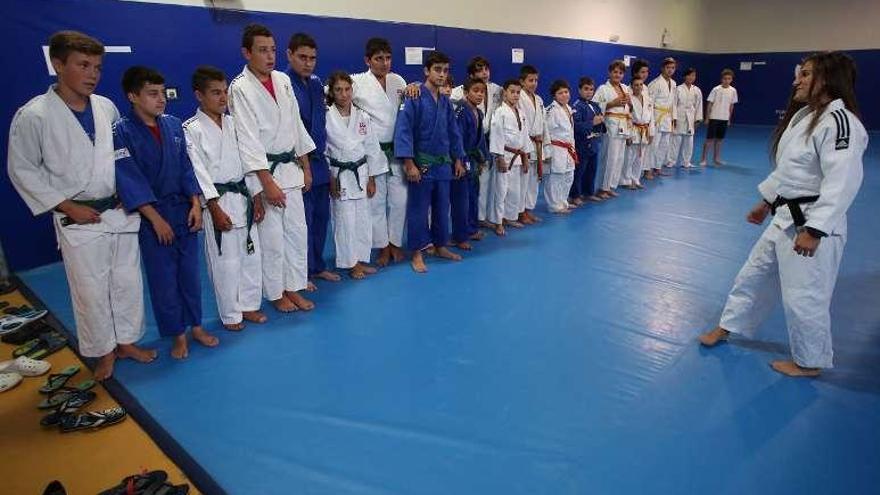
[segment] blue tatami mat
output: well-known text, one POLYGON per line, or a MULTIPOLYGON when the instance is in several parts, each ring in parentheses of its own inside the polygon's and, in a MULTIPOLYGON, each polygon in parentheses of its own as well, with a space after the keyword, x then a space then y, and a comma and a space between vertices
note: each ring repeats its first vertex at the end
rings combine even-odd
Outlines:
MULTIPOLYGON (((875 213, 880 199, 877 134, 865 162, 865 182, 850 215, 850 233, 833 306, 835 367, 818 380, 788 379, 772 371, 766 363, 788 353, 781 307, 774 312, 755 341, 736 340, 713 350, 700 349, 694 337, 716 324, 728 289, 761 229, 745 222, 745 214, 758 198, 755 187, 769 171, 766 149, 770 128, 733 127, 724 148, 727 167, 677 174, 613 201, 584 208, 565 218, 545 216, 545 223, 498 239, 490 235, 460 264, 429 259, 430 274, 417 276, 404 263, 365 280, 320 285, 315 312, 282 315, 267 307, 271 321, 236 334, 220 331, 213 296, 205 277, 205 324, 223 340, 217 350, 193 347, 188 361, 173 362, 151 323, 144 343, 161 348, 161 360, 149 365, 120 362, 116 377, 143 406, 230 494, 393 494, 442 495, 681 494, 876 493, 880 475, 880 237, 875 213)), ((58 264, 21 274, 22 278, 70 328, 74 328, 63 268, 58 264)))

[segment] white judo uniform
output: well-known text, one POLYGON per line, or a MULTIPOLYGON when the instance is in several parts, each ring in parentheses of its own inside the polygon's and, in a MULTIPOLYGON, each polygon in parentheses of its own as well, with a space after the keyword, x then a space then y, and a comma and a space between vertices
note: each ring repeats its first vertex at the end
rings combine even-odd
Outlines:
POLYGON ((272 301, 281 298, 284 291, 298 291, 307 288, 307 260, 308 240, 303 201, 304 172, 294 158, 306 155, 316 148, 302 122, 289 77, 280 71, 271 71, 275 99, 246 65, 241 74, 234 79, 229 88, 229 108, 234 120, 238 136, 240 155, 246 173, 262 170, 271 170, 267 155, 289 154, 288 161, 277 163, 273 178, 286 197, 286 207, 282 208, 265 203, 265 217, 258 227, 262 250, 261 254, 264 297, 272 301))
POLYGON ((753 248, 748 259, 737 276, 721 317, 720 326, 732 332, 751 336, 778 300, 780 292, 785 312, 792 355, 795 362, 802 367, 831 368, 833 363, 830 306, 839 266, 847 236, 846 212, 857 194, 863 178, 862 158, 868 142, 867 133, 858 118, 844 107, 841 99, 831 102, 824 111, 816 128, 809 133, 813 112, 809 107, 800 110, 793 118, 781 137, 775 159, 775 170, 758 186, 762 197, 771 204, 778 197, 793 199, 811 196, 820 196, 815 202, 800 205, 806 220, 805 226, 825 233, 813 257, 804 257, 792 250, 797 232, 789 206, 780 206, 773 219, 753 248))
MULTIPOLYGON (((479 176, 478 221, 488 221, 489 211, 494 203, 494 191, 492 187, 494 176, 492 170, 494 163, 490 160, 489 166, 483 168, 479 176)), ((483 111, 484 118, 483 127, 485 133, 490 135, 491 127, 491 121, 497 108, 503 104, 503 88, 497 84, 490 81, 487 85, 487 93, 480 107, 483 111)), ((463 104, 464 94, 463 84, 454 88, 450 96, 451 101, 455 104, 463 104)))
POLYGON ((220 207, 229 217, 232 222, 232 229, 221 233, 219 247, 217 241, 217 232, 209 212, 203 209, 205 251, 209 275, 213 285, 220 318, 223 324, 233 325, 243 322, 243 312, 260 310, 262 298, 262 275, 261 252, 257 225, 249 225, 248 211, 249 199, 245 192, 252 198, 263 190, 259 180, 253 173, 246 174, 239 153, 239 145, 233 116, 222 115, 222 128, 200 109, 197 113, 183 124, 188 153, 205 202, 216 198, 220 207))
POLYGON ((648 92, 654 106, 654 122, 656 134, 648 150, 649 154, 648 160, 651 167, 655 169, 660 169, 664 166, 673 167, 677 158, 673 153, 678 150, 672 146, 674 126, 673 121, 677 116, 676 83, 671 77, 667 82, 662 75, 654 79, 647 87, 648 92))
POLYGON ((551 145, 548 156, 549 173, 544 188, 544 195, 549 210, 558 213, 569 208, 568 197, 574 178, 574 172, 577 165, 575 158, 576 156, 572 110, 569 105, 563 105, 554 100, 546 110, 546 116, 547 140, 551 145))
POLYGON ((676 104, 677 114, 674 132, 673 149, 671 156, 676 160, 680 152, 683 167, 690 168, 694 165, 691 162, 693 154, 695 129, 696 123, 703 120, 703 99, 701 90, 695 85, 680 84, 676 89, 676 104))
MULTIPOLYGON (((403 246, 404 233, 406 229, 406 208, 408 187, 402 164, 392 152, 386 153, 386 168, 373 170, 377 193, 369 199, 372 227, 372 247, 378 249, 386 247, 389 243, 399 247, 403 246)), ((372 129, 378 140, 387 147, 393 140, 398 110, 401 103, 407 82, 396 73, 387 73, 384 87, 371 71, 352 75, 353 85, 353 103, 368 113, 372 123, 372 129)))
POLYGON ((540 95, 534 94, 534 102, 527 92, 523 90, 520 94, 519 105, 520 112, 529 128, 529 133, 532 140, 534 149, 530 154, 530 161, 527 173, 521 175, 519 211, 534 210, 537 202, 539 186, 538 167, 538 152, 542 152, 542 160, 546 159, 550 150, 547 146, 549 140, 545 118, 545 109, 543 100, 540 95), (539 146, 535 139, 541 139, 543 143, 539 146))
POLYGON ((641 99, 635 96, 632 97, 632 123, 630 135, 630 143, 627 148, 622 184, 634 186, 639 185, 642 172, 651 168, 651 164, 646 162, 647 149, 651 140, 656 138, 656 130, 654 124, 654 117, 655 113, 653 103, 647 92, 643 91, 641 99))
POLYGON ((513 221, 517 219, 518 213, 507 209, 508 201, 507 197, 512 194, 519 194, 519 174, 521 175, 523 156, 509 150, 515 150, 525 153, 531 153, 534 147, 529 135, 529 129, 518 110, 505 103, 496 109, 492 119, 489 142, 490 152, 494 157, 502 155, 509 168, 506 172, 499 171, 497 165, 493 159, 491 188, 492 194, 492 202, 488 208, 487 217, 488 221, 494 224, 501 224, 504 220, 513 221))
POLYGON ((371 207, 367 195, 368 177, 384 174, 388 169, 387 157, 382 151, 376 134, 373 129, 369 115, 363 110, 353 105, 349 116, 342 116, 336 105, 331 105, 327 113, 326 123, 327 137, 327 155, 330 166, 331 180, 337 181, 339 198, 333 198, 331 203, 337 268, 352 269, 358 262, 369 263, 371 250, 373 246, 372 237, 371 207))
MULTIPOLYGON (((106 199, 116 196, 115 161, 111 124, 120 117, 118 111, 110 99, 91 94, 89 104, 93 116, 94 143, 66 104, 57 94, 54 85, 44 94, 35 97, 17 111, 11 123, 8 152, 8 171, 11 182, 32 212, 37 215, 51 211, 64 200, 85 201, 106 199)), ((138 238, 141 217, 136 213, 128 214, 121 208, 111 208, 101 213, 101 221, 95 224, 62 226, 62 213, 53 212, 53 221, 68 280, 76 324, 79 351, 86 357, 101 357, 113 351, 118 344, 134 344, 144 335, 143 289, 138 238)))
POLYGON ((601 181, 601 189, 605 191, 615 189, 619 184, 625 159, 626 141, 630 134, 631 120, 630 108, 628 105, 609 107, 608 103, 616 99, 624 93, 632 95, 631 89, 621 82, 619 91, 612 85, 610 81, 606 81, 595 93, 592 101, 599 105, 605 118, 604 122, 607 130, 604 137, 599 159, 599 172, 596 177, 601 181))

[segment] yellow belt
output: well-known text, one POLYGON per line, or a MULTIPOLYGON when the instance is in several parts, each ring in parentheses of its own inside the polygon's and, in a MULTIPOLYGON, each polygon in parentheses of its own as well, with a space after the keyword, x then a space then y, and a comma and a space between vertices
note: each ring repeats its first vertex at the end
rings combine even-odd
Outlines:
POLYGON ((669 107, 663 107, 655 106, 654 109, 655 117, 655 121, 659 122, 663 120, 666 116, 671 114, 673 108, 669 107))

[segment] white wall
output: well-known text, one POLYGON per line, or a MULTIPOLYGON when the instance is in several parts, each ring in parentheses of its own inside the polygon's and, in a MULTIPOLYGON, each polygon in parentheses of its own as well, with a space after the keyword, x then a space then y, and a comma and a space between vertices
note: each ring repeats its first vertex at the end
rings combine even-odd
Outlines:
POLYGON ((702 51, 714 53, 801 51, 819 50, 880 49, 880 1, 876 0, 706 0, 703 5, 708 19, 703 30, 702 51))
POLYGON ((210 5, 259 11, 297 13, 338 17, 409 22, 501 32, 543 35, 608 42, 611 35, 619 35, 619 43, 660 48, 664 27, 670 31, 670 49, 715 53, 799 51, 826 49, 880 49, 880 0, 212 0, 130 0, 200 6, 210 5))
POLYGON ((664 27, 671 31, 671 48, 698 52, 701 47, 700 32, 702 21, 701 0, 355 0, 213 0, 132 0, 152 2, 203 6, 210 3, 216 6, 259 11, 296 13, 351 18, 409 22, 501 32, 543 35, 608 42, 611 35, 619 35, 619 43, 638 46, 659 47, 664 27), (627 21, 609 21, 616 18, 627 21))

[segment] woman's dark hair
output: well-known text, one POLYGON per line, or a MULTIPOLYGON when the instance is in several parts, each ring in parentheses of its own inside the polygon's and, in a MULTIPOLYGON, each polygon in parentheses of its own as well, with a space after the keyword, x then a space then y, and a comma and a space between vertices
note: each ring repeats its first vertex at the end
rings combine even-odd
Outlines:
POLYGON ((333 105, 335 102, 333 90, 334 86, 341 81, 345 81, 350 85, 354 84, 349 74, 346 71, 340 70, 335 71, 329 76, 327 84, 327 102, 328 106, 333 105))
POLYGON ((813 111, 813 116, 808 128, 807 136, 812 134, 819 122, 821 116, 830 102, 838 99, 842 100, 846 109, 859 116, 858 106, 855 94, 855 87, 857 76, 857 68, 855 62, 848 54, 841 52, 821 52, 806 57, 801 65, 811 62, 813 74, 807 101, 795 101, 794 97, 796 89, 792 88, 785 114, 778 124, 773 134, 771 149, 771 161, 775 161, 779 143, 782 135, 797 111, 808 105, 813 111))

